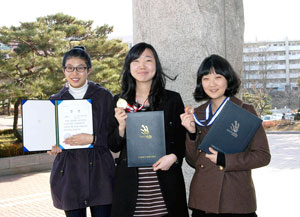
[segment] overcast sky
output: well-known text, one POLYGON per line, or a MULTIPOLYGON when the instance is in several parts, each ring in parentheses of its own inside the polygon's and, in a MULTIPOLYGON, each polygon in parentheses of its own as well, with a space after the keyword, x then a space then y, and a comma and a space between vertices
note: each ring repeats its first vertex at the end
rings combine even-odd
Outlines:
MULTIPOLYGON (((0 26, 20 25, 18 22, 35 21, 37 17, 44 16, 61 12, 65 14, 71 15, 83 20, 93 20, 96 25, 101 25, 105 23, 114 26, 114 32, 111 36, 128 36, 132 35, 132 0, 44 0, 5 0, 1 1, 0 22, 0 26)), ((244 0, 245 30, 245 41, 266 40, 282 40, 286 37, 300 40, 300 0, 244 0)))
POLYGON ((65 14, 70 15, 83 20, 93 20, 95 25, 101 26, 106 23, 114 26, 114 31, 113 35, 132 35, 132 5, 131 0, 1 0, 0 22, 0 26, 19 25, 20 21, 24 22, 29 21, 35 21, 37 17, 44 16, 61 12, 65 14))

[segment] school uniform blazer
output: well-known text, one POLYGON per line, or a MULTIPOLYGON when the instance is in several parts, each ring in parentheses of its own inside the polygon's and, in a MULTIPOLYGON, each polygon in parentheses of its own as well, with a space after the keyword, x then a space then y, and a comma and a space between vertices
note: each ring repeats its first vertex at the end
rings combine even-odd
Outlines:
MULTIPOLYGON (((186 158, 189 164, 196 169, 190 185, 189 207, 191 208, 213 213, 250 213, 256 211, 256 200, 255 191, 251 175, 251 169, 258 168, 267 165, 270 161, 270 153, 268 143, 265 132, 261 125, 245 151, 241 153, 229 154, 225 154, 225 168, 222 167, 215 164, 205 157, 205 153, 196 149, 207 133, 210 127, 201 127, 197 126, 197 136, 195 141, 190 140, 189 136, 186 137, 186 158)), ((256 113, 253 106, 245 104, 242 101, 235 97, 231 97, 229 100, 256 115, 256 113)), ((201 120, 205 119, 205 110, 208 104, 208 102, 195 109, 196 116, 201 120)))
MULTIPOLYGON (((188 217, 188 211, 186 197, 185 185, 181 167, 183 158, 185 153, 185 130, 181 124, 180 116, 184 111, 184 106, 181 98, 179 94, 173 91, 165 90, 164 93, 163 105, 155 110, 163 110, 164 112, 166 143, 166 154, 174 153, 178 159, 178 163, 174 163, 168 171, 157 171, 157 174, 163 197, 170 216, 188 217)), ((118 126, 119 126, 118 122, 114 116, 114 109, 119 96, 115 96, 112 104, 109 131, 109 140, 108 144, 110 149, 114 152, 120 152, 120 156, 117 162, 113 200, 111 217, 132 217, 133 215, 137 198, 138 186, 138 169, 133 167, 128 168, 127 158, 126 139, 119 136, 118 126)))
MULTIPOLYGON (((70 210, 100 205, 111 204, 112 200, 113 180, 115 167, 112 155, 107 146, 108 126, 108 114, 112 101, 112 94, 107 90, 98 84, 92 82, 88 82, 88 88, 86 93, 83 98, 86 99, 92 99, 93 129, 96 136, 96 141, 94 144, 94 148, 88 149, 80 149, 64 150, 56 156, 54 161, 50 179, 51 191, 54 207, 65 210, 70 210)), ((49 97, 56 100, 63 99, 74 99, 72 95, 69 92, 67 87, 63 87, 59 93, 49 97)))

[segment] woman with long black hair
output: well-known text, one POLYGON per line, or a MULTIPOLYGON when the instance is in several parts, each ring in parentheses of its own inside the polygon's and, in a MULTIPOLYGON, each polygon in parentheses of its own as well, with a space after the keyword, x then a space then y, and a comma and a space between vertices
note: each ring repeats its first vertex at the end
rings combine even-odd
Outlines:
POLYGON ((181 98, 178 93, 165 89, 166 76, 163 71, 157 54, 154 48, 150 44, 140 43, 132 47, 126 57, 122 73, 122 89, 120 94, 114 97, 110 122, 109 133, 109 148, 114 152, 120 152, 120 156, 117 162, 116 175, 111 217, 131 217, 133 216, 146 217, 152 216, 187 217, 188 214, 184 181, 181 166, 185 151, 184 143, 185 139, 185 129, 181 125, 180 114, 184 112, 184 106, 181 98), (166 154, 162 157, 150 167, 128 167, 127 160, 126 134, 125 133, 127 112, 144 112, 147 111, 164 111, 165 132, 166 144, 166 154), (125 99, 130 106, 123 108, 115 107, 119 98, 125 99))

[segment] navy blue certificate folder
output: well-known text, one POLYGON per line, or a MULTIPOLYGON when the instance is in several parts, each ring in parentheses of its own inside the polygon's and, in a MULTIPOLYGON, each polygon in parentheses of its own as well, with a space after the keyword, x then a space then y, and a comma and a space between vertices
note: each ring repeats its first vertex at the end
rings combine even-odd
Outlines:
POLYGON ((152 111, 150 112, 144 112, 128 113, 128 117, 126 120, 126 135, 127 147, 128 163, 128 167, 133 167, 150 166, 163 156, 166 154, 165 142, 164 111, 152 111))
POLYGON ((211 152, 207 149, 210 147, 214 148, 216 151, 224 153, 236 153, 243 152, 247 147, 253 137, 260 126, 261 126, 262 120, 253 114, 239 106, 229 101, 228 100, 219 115, 214 122, 211 128, 197 149, 200 149, 207 153, 211 152))

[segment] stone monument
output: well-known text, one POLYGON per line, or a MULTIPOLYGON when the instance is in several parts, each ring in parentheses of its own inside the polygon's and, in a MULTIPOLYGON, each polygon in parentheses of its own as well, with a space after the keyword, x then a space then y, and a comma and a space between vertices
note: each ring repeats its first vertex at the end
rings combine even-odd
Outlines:
POLYGON ((165 73, 171 76, 179 75, 175 82, 167 80, 167 88, 179 92, 183 99, 185 104, 193 105, 197 105, 194 101, 192 94, 196 85, 196 74, 202 60, 206 57, 212 54, 217 54, 226 58, 239 74, 242 69, 242 64, 244 25, 243 1, 239 0, 141 0, 133 0, 133 40, 134 44, 143 41, 152 44, 157 51, 161 61, 165 73))

